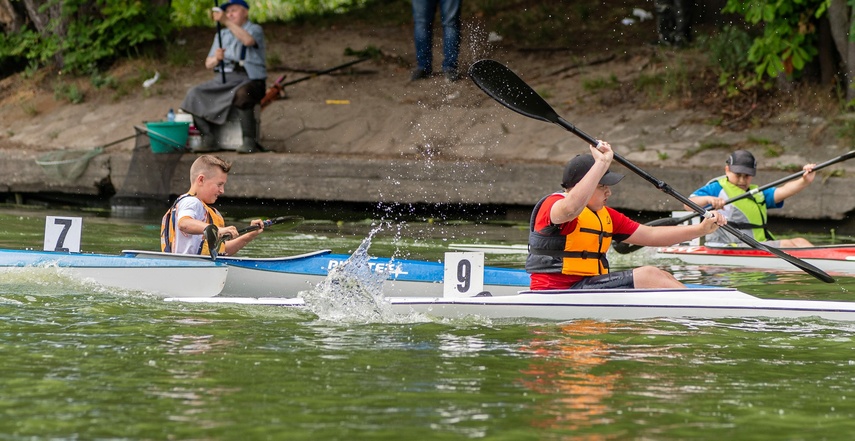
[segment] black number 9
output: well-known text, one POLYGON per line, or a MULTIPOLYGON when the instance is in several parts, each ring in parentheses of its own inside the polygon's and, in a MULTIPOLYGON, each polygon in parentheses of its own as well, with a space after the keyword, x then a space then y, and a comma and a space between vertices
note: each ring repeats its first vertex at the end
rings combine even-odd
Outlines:
POLYGON ((472 266, 470 260, 463 259, 458 262, 457 271, 457 279, 459 283, 457 285, 457 290, 462 293, 468 292, 470 288, 472 266))

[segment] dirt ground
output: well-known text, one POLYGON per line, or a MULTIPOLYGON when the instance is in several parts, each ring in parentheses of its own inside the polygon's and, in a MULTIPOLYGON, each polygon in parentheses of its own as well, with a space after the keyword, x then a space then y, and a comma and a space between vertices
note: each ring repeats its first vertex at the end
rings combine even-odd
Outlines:
MULTIPOLYGON (((505 63, 553 105, 558 113, 593 135, 615 141, 637 160, 679 163, 686 154, 718 147, 714 158, 735 147, 752 147, 775 156, 790 155, 784 162, 796 163, 812 156, 826 159, 831 153, 816 153, 837 142, 824 101, 809 90, 801 104, 793 93, 784 102, 725 100, 710 87, 716 79, 702 68, 704 53, 698 49, 681 50, 653 45, 655 34, 653 20, 624 25, 619 22, 620 12, 613 12, 607 25, 595 30, 579 25, 574 47, 533 46, 514 41, 513 36, 491 35, 490 27, 476 16, 465 19, 460 65, 464 69, 477 59, 492 58, 505 63), (640 79, 668 76, 677 67, 689 73, 688 80, 667 80, 658 88, 639 89, 640 79), (690 125, 694 131, 679 132, 690 125)), ((356 24, 320 28, 295 25, 266 25, 269 64, 269 84, 284 74, 289 82, 355 59, 344 50, 379 49, 380 56, 329 75, 318 76, 286 87, 286 98, 276 101, 262 112, 262 143, 270 152, 341 156, 404 157, 437 156, 526 161, 566 160, 566 133, 541 134, 544 126, 501 108, 467 79, 449 84, 442 76, 410 83, 409 74, 414 65, 411 24, 380 26, 356 24), (504 133, 486 133, 489 125, 499 121, 504 133)), ((134 135, 134 126, 164 119, 168 109, 178 108, 188 88, 209 79, 212 74, 201 67, 213 34, 211 28, 184 31, 165 47, 163 57, 143 57, 117 63, 105 74, 115 84, 98 89, 91 77, 72 78, 47 72, 11 76, 0 81, 0 147, 34 151, 96 147, 134 135), (74 83, 83 94, 83 102, 72 105, 61 90, 74 83), (148 89, 141 83, 158 71, 159 80, 148 89)), ((435 65, 441 62, 440 38, 435 38, 435 65)), ((132 149, 132 139, 109 148, 132 149)), ((629 7, 622 15, 631 18, 629 7)))

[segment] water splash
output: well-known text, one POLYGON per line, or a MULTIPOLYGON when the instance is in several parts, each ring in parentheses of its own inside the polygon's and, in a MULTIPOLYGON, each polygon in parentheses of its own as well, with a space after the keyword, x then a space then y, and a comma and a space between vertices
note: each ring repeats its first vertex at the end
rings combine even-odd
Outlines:
POLYGON ((383 230, 384 223, 373 229, 356 250, 344 263, 330 270, 326 279, 310 290, 301 293, 307 307, 322 320, 355 323, 383 323, 398 322, 402 320, 394 313, 390 304, 383 294, 383 285, 389 274, 389 270, 393 265, 384 266, 380 271, 374 266, 369 266, 369 258, 368 250, 374 235, 383 230))

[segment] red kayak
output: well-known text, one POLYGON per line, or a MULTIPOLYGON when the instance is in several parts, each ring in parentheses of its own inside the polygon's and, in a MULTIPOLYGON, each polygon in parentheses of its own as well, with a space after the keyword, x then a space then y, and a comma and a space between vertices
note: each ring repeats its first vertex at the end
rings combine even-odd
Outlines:
MULTIPOLYGON (((657 256, 663 258, 677 258, 687 263, 701 265, 725 265, 764 269, 787 270, 798 270, 792 264, 768 252, 752 248, 740 247, 682 246, 672 246, 657 248, 657 256)), ((784 252, 813 265, 826 272, 833 273, 855 274, 855 244, 846 244, 797 248, 780 248, 784 252)))

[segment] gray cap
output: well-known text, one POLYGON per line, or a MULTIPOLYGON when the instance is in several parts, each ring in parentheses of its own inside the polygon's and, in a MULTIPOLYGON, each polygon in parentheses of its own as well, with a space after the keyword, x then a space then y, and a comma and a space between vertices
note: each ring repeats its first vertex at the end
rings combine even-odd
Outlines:
POLYGON ((751 176, 755 176, 756 172, 756 161, 753 155, 746 150, 738 150, 731 153, 726 162, 729 167, 731 172, 739 174, 743 174, 751 176))
MULTIPOLYGON (((587 154, 585 155, 578 155, 572 159, 566 164, 563 175, 562 188, 570 188, 576 185, 590 170, 594 166, 595 161, 592 155, 587 154)), ((616 184, 622 180, 625 175, 607 171, 600 180, 599 184, 611 186, 616 184)))

